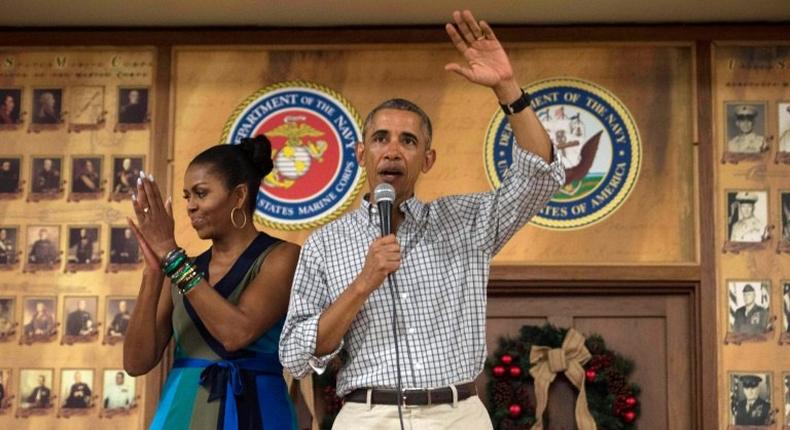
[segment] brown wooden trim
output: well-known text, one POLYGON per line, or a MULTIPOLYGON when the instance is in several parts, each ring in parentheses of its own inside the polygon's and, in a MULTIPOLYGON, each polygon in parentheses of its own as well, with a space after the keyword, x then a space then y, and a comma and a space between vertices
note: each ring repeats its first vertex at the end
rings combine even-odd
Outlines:
POLYGON ((659 266, 651 265, 615 266, 597 266, 590 265, 572 266, 536 265, 522 266, 496 265, 491 267, 490 278, 491 282, 504 281, 574 281, 578 280, 591 281, 652 281, 656 280, 667 281, 686 281, 691 282, 698 281, 701 275, 699 267, 694 265, 659 266))
POLYGON ((713 129, 712 64, 712 42, 703 40, 696 43, 695 52, 697 107, 698 176, 700 261, 700 285, 697 305, 694 331, 698 354, 695 358, 694 380, 695 402, 695 413, 699 429, 712 430, 718 428, 719 408, 717 344, 716 305, 716 261, 715 222, 709 222, 715 219, 715 201, 716 197, 714 171, 716 162, 712 134, 713 129))
MULTIPOLYGON (((143 45, 195 45, 218 44, 251 45, 352 44, 367 44, 448 43, 442 24, 429 26, 353 27, 280 28, 266 27, 142 27, 138 28, 78 27, 10 27, 0 28, 4 46, 59 46, 97 44, 108 46, 143 45)), ((578 43, 622 41, 626 42, 689 41, 719 40, 724 41, 754 40, 786 41, 790 32, 790 23, 734 23, 730 24, 711 24, 601 25, 559 25, 555 26, 495 25, 498 37, 505 42, 571 42, 578 43)))

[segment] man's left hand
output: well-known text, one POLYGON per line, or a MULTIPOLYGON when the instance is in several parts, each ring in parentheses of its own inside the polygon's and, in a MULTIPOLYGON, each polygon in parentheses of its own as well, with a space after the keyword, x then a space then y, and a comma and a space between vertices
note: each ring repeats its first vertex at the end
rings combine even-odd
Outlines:
POLYGON ((445 70, 452 71, 464 77, 471 82, 493 88, 513 80, 513 70, 508 56, 489 25, 484 21, 477 21, 470 11, 464 9, 463 13, 458 11, 453 12, 453 23, 446 24, 446 30, 451 40, 457 49, 465 58, 467 64, 450 63, 445 66, 445 70))

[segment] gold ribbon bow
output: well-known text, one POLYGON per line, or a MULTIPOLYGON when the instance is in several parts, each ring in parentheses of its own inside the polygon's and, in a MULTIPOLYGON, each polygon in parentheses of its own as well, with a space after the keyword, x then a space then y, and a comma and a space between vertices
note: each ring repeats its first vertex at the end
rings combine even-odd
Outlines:
POLYGON ((530 353, 530 361, 531 367, 529 371, 534 378, 537 401, 536 416, 537 420, 530 430, 543 430, 543 416, 548 400, 548 390, 557 373, 564 372, 569 381, 579 390, 575 411, 575 419, 579 430, 597 430, 597 426, 589 411, 585 391, 585 373, 583 366, 592 356, 584 345, 585 337, 573 329, 569 329, 564 340, 561 348, 553 349, 543 346, 532 346, 530 353))

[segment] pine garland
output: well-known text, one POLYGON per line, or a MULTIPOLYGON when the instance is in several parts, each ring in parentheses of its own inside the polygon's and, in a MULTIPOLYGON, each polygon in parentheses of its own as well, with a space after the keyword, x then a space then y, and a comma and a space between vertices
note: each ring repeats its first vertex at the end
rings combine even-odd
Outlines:
MULTIPOLYGON (((500 337, 497 350, 486 362, 486 372, 489 378, 487 389, 489 401, 489 412, 496 430, 528 430, 535 423, 534 382, 530 373, 529 352, 533 345, 560 348, 568 330, 548 325, 543 326, 523 326, 517 338, 500 337)), ((586 392, 589 409, 599 429, 616 430, 630 430, 635 428, 635 422, 639 414, 639 387, 627 381, 633 369, 633 362, 608 349, 602 337, 594 334, 586 340, 585 345, 593 356, 585 366, 586 376, 586 392)), ((544 419, 544 428, 550 428, 550 424, 544 419)))

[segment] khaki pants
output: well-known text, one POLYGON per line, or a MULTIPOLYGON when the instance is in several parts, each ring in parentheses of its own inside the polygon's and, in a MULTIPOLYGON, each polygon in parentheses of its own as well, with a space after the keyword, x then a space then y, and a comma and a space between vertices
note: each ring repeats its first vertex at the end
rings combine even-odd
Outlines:
MULTIPOLYGON (((454 404, 445 404, 426 406, 410 406, 402 407, 404 430, 449 430, 453 429, 474 430, 490 430, 494 429, 487 411, 477 395, 454 404)), ((332 428, 334 430, 400 430, 397 405, 369 405, 365 403, 346 402, 337 417, 332 428)))

